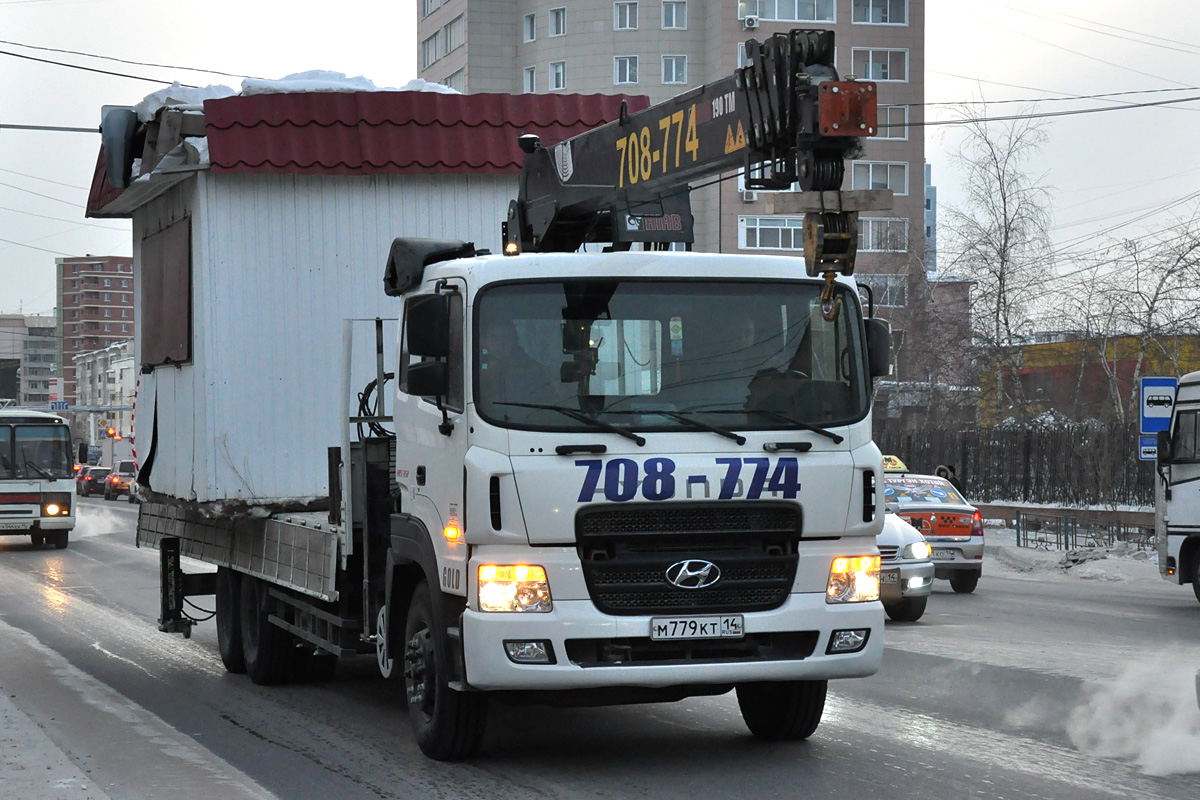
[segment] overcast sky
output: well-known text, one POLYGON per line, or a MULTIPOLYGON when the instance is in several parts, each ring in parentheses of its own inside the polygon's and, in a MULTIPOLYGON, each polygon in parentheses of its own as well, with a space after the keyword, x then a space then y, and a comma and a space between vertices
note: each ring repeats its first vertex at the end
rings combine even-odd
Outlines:
MULTIPOLYGON (((416 75, 414 0, 325 3, 207 0, 191 3, 133 0, 0 0, 0 125, 97 127, 102 105, 132 104, 173 81, 195 85, 222 84, 238 88, 243 77, 273 78, 318 68, 368 78, 381 87, 401 86, 416 75), (120 77, 44 61, 133 76, 120 77)), ((1131 14, 1129 3, 1116 0, 1045 0, 1036 4, 1014 0, 926 0, 926 100, 932 104, 979 100, 1028 100, 1039 113, 1200 96, 1200 4, 1192 0, 1146 0, 1131 14), (1117 92, 1146 93, 1067 101, 1055 98, 1117 92)), ((1055 242, 1061 246, 1088 246, 1108 233, 1133 238, 1196 208, 1184 199, 1200 191, 1199 102, 1051 118, 1046 129, 1049 140, 1033 168, 1052 189, 1055 242)), ((0 312, 51 313, 55 304, 54 259, 58 256, 131 254, 130 227, 125 220, 86 220, 83 213, 99 147, 99 134, 0 129, 0 312)), ((927 127, 926 150, 942 205, 961 201, 952 155, 960 144, 956 127, 927 127)), ((990 107, 991 116, 1029 110, 1027 105, 1002 103, 990 107)), ((933 105, 931 119, 950 118, 946 107, 933 105)))

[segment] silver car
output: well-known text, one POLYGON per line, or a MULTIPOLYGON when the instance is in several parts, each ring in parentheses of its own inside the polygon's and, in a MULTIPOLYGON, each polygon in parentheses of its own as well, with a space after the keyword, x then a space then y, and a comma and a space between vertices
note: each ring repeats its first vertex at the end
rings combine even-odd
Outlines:
POLYGON ((974 592, 982 572, 984 549, 984 530, 980 512, 966 501, 954 486, 944 479, 936 476, 905 473, 885 475, 885 501, 887 506, 920 531, 931 546, 936 578, 948 580, 956 593, 974 592))
POLYGON ((931 548, 918 530, 891 511, 885 514, 883 529, 876 539, 881 558, 880 581, 880 598, 886 612, 892 620, 914 622, 923 615, 932 587, 935 568, 931 558, 931 548))

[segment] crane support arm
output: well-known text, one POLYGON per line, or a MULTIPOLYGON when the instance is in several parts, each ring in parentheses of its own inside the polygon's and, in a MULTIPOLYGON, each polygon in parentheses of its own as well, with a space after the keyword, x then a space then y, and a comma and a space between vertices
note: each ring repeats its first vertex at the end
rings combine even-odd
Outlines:
POLYGON ((803 190, 829 191, 841 188, 845 161, 861 151, 860 137, 876 134, 876 95, 873 81, 840 81, 833 66, 834 38, 831 31, 794 30, 763 42, 747 41, 750 64, 726 77, 595 129, 544 148, 534 137, 522 137, 526 158, 517 199, 511 203, 505 229, 506 249, 521 251, 574 251, 587 242, 611 242, 621 247, 633 242, 693 242, 690 183, 743 167, 747 188, 786 188, 797 182, 803 190))

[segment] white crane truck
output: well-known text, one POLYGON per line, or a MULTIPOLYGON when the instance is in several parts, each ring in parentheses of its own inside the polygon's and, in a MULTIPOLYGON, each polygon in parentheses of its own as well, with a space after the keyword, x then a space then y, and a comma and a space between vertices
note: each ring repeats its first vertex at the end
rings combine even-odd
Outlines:
POLYGON ((378 321, 374 378, 355 404, 344 376, 344 437, 329 448, 329 510, 223 516, 154 493, 154 471, 142 465, 139 540, 162 550, 162 630, 190 633, 187 597, 215 593, 218 643, 225 666, 263 684, 330 675, 338 657, 374 652, 383 676, 403 681, 416 741, 432 759, 467 758, 479 744, 490 697, 574 705, 664 701, 734 691, 751 733, 770 739, 806 739, 820 724, 829 679, 868 676, 881 666, 884 628, 875 540, 883 521, 881 454, 871 439, 872 380, 889 370, 890 335, 852 281, 858 211, 887 200, 880 192, 841 192, 845 161, 875 129, 875 84, 837 79, 832 32, 796 31, 747 45, 754 63, 727 78, 547 148, 529 137, 519 193, 504 224, 505 254, 485 254, 466 241, 401 238, 394 241, 385 269, 385 292, 403 300, 393 369, 378 321), (804 186, 806 260, 666 251, 693 241, 687 182, 743 167, 749 187, 804 186), (181 554, 217 565, 216 573, 183 573, 181 554), (573 252, 592 242, 610 244, 603 252, 573 252))

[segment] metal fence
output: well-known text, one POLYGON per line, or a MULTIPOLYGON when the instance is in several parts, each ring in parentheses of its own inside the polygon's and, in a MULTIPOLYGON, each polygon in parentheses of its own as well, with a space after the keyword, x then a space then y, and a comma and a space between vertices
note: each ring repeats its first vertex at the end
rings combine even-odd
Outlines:
POLYGON ((1093 547, 1112 547, 1121 542, 1140 551, 1154 547, 1154 532, 1152 528, 1124 523, 1115 519, 1104 521, 1081 519, 1064 508, 1063 513, 1035 512, 1019 511, 1016 516, 1016 542, 1017 546, 1048 550, 1068 550, 1093 547))
POLYGON ((890 427, 886 419, 877 425, 875 439, 884 453, 898 456, 912 471, 932 473, 938 464, 953 464, 969 498, 977 502, 1025 502, 1080 507, 1153 506, 1155 471, 1153 462, 1138 460, 1138 425, 1077 424, 1023 429, 980 429, 960 430, 929 428, 908 431, 890 427))

